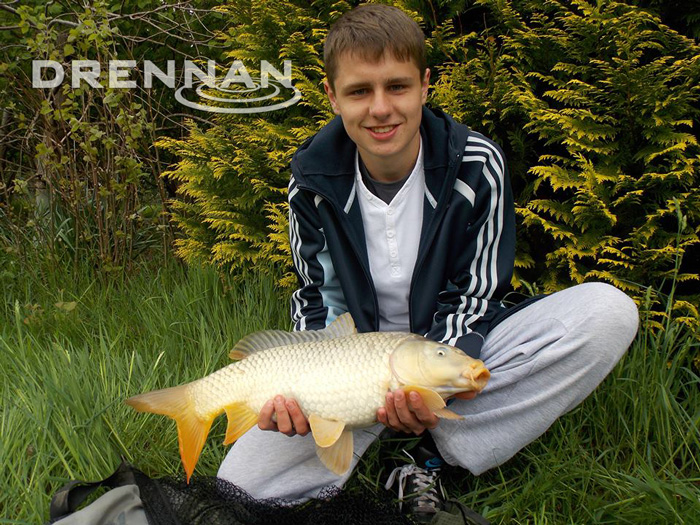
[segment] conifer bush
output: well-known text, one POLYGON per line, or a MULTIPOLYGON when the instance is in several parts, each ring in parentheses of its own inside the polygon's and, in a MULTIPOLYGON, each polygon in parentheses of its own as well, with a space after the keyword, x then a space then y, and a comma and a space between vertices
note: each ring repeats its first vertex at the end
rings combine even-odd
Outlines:
MULTIPOLYGON (((455 118, 495 139, 506 149, 519 219, 515 284, 549 292, 592 279, 610 282, 641 300, 651 287, 663 289, 664 282, 698 283, 698 275, 692 264, 679 265, 687 250, 697 245, 700 227, 699 152, 696 129, 699 109, 700 47, 668 27, 647 10, 618 2, 481 0, 460 13, 456 3, 444 3, 434 10, 429 2, 391 2, 409 11, 426 31, 432 77, 431 104, 439 105, 455 118)), ((273 5, 255 0, 220 7, 232 21, 228 31, 220 36, 231 57, 248 62, 293 60, 293 81, 303 94, 302 102, 285 110, 256 116, 237 115, 216 117, 215 125, 205 130, 192 121, 188 138, 159 142, 182 160, 167 174, 180 185, 174 216, 183 233, 177 245, 179 255, 189 262, 206 262, 234 275, 244 268, 281 266, 288 272, 282 283, 293 285, 287 230, 286 189, 290 174, 289 162, 297 147, 333 117, 323 91, 322 45, 329 25, 353 4, 327 1, 309 4, 287 0, 273 5)), ((691 301, 676 301, 676 315, 690 324, 697 323, 698 311, 691 301)))
MULTIPOLYGON (((214 116, 212 127, 204 129, 192 120, 188 136, 183 139, 163 139, 157 144, 182 159, 165 175, 178 183, 178 197, 173 204, 173 217, 183 234, 176 241, 176 253, 188 263, 212 264, 222 272, 235 276, 250 268, 275 273, 283 269, 282 286, 295 286, 288 234, 288 208, 286 195, 291 173, 289 164, 296 149, 334 117, 323 88, 323 44, 329 27, 338 17, 359 3, 327 0, 310 3, 289 0, 273 4, 260 0, 245 0, 219 7, 230 22, 228 30, 219 36, 231 60, 242 60, 247 67, 259 64, 261 60, 280 65, 285 58, 292 61, 293 84, 302 92, 302 101, 284 110, 254 115, 235 114, 214 116)), ((419 20, 420 14, 405 9, 419 20)))
MULTIPOLYGON (((541 287, 548 292, 589 280, 604 280, 640 298, 652 284, 659 286, 665 281, 698 282, 697 268, 679 270, 678 262, 688 249, 697 244, 700 227, 700 163, 697 136, 700 65, 700 49, 693 41, 674 32, 646 11, 617 2, 594 3, 585 1, 505 2, 483 0, 496 25, 484 34, 460 36, 452 40, 435 89, 435 98, 451 114, 501 141, 506 147, 516 194, 520 239, 518 261, 520 278, 529 273, 521 269, 532 267, 541 287)), ((691 301, 676 301, 676 313, 687 322, 697 323, 698 311, 691 301)))
POLYGON ((288 240, 286 192, 290 176, 289 164, 295 149, 333 117, 323 89, 323 43, 328 26, 349 7, 345 2, 317 2, 311 7, 302 2, 269 3, 257 0, 230 3, 220 8, 230 20, 229 30, 219 35, 231 60, 240 59, 251 73, 261 60, 280 65, 285 58, 292 61, 293 84, 302 92, 302 101, 286 110, 259 114, 216 115, 213 126, 203 130, 196 122, 191 122, 189 136, 182 140, 164 139, 157 144, 182 158, 166 175, 178 182, 178 198, 174 205, 174 218, 184 234, 176 242, 177 254, 188 262, 212 264, 224 272, 235 274, 252 267, 265 271, 282 266, 288 272, 282 282, 292 285, 291 254, 288 240))

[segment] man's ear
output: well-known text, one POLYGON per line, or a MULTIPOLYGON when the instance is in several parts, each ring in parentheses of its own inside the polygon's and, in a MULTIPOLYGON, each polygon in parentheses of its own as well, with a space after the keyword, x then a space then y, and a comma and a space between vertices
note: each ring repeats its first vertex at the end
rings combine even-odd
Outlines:
POLYGON ((423 104, 425 104, 427 100, 427 95, 429 87, 430 73, 430 69, 426 68, 424 77, 422 80, 421 91, 422 89, 421 99, 423 104))
POLYGON ((328 97, 331 104, 333 110, 336 115, 340 114, 334 92, 328 81, 329 80, 324 80, 324 89, 328 97))

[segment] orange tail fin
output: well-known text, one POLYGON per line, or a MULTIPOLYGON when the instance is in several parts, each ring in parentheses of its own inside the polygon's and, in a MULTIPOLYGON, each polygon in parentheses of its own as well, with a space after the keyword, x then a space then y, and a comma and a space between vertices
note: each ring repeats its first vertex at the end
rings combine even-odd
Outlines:
POLYGON ((195 410, 193 401, 188 393, 189 384, 150 392, 134 396, 125 401, 138 412, 147 412, 169 416, 176 421, 178 432, 180 453, 187 477, 188 484, 197 463, 213 421, 215 415, 208 419, 203 419, 198 416, 195 410))

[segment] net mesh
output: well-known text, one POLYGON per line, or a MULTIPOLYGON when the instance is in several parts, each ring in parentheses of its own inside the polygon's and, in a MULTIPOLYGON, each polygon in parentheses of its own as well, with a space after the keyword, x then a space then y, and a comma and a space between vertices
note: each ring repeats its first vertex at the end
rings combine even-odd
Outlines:
POLYGON ((188 485, 184 480, 173 478, 152 479, 137 471, 136 478, 150 525, 236 525, 240 524, 313 525, 335 524, 344 525, 397 525, 414 523, 406 516, 401 514, 397 506, 384 491, 377 492, 364 487, 356 487, 351 490, 344 490, 334 487, 326 489, 315 499, 304 504, 292 506, 277 500, 256 500, 235 485, 215 477, 193 478, 188 485))

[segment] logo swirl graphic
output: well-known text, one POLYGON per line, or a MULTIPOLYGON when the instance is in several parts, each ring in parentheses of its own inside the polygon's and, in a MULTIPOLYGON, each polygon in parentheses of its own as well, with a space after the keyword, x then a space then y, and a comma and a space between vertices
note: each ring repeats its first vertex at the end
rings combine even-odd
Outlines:
POLYGON ((211 76, 200 76, 200 83, 189 82, 175 91, 175 99, 185 106, 198 110, 217 113, 232 113, 245 114, 269 112, 289 107, 297 103, 302 97, 301 92, 291 84, 290 75, 286 75, 281 78, 272 78, 268 75, 252 77, 243 69, 243 75, 239 73, 240 67, 231 71, 239 74, 232 76, 230 71, 225 79, 219 81, 211 76))

